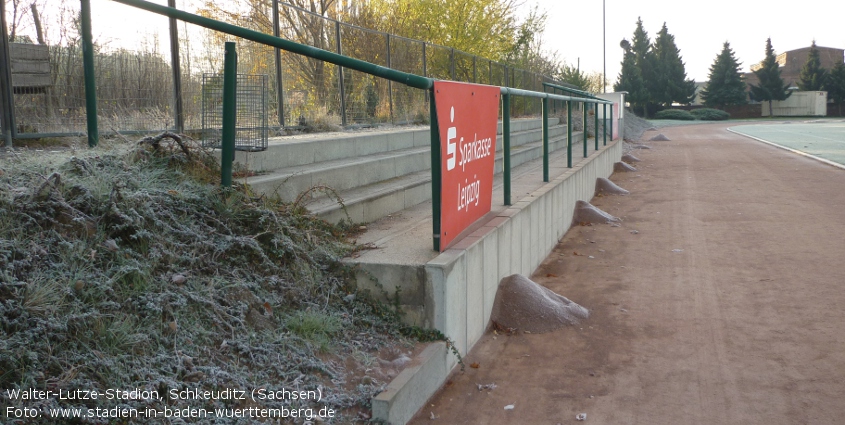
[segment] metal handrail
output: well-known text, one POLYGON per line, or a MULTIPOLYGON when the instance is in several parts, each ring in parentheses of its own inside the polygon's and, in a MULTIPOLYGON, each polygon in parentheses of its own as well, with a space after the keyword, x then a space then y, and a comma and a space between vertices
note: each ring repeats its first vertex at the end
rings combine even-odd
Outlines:
MULTIPOLYGON (((372 75, 420 89, 433 91, 434 79, 396 70, 321 49, 233 25, 165 6, 154 4, 144 0, 111 0, 116 2, 187 22, 213 30, 225 33, 372 75)), ((510 158, 510 96, 519 96, 543 99, 543 139, 544 181, 548 181, 549 154, 548 149, 548 100, 558 100, 567 102, 567 166, 572 168, 572 130, 571 107, 573 102, 608 105, 614 102, 595 97, 586 92, 544 82, 543 85, 567 91, 583 97, 575 97, 499 86, 502 97, 503 147, 504 164, 503 177, 505 205, 511 205, 510 192, 511 187, 510 158)), ((432 218, 435 250, 440 250, 440 219, 441 199, 440 160, 442 153, 440 149, 439 126, 436 114, 435 98, 432 92, 430 97, 432 189, 432 218)), ((96 140, 92 144, 91 134, 97 135, 96 108, 92 116, 89 110, 89 144, 96 145, 96 140)), ((87 20, 90 36, 90 0, 81 0, 83 7, 83 29, 87 20)), ((230 156, 224 151, 229 144, 234 152, 234 133, 230 131, 230 142, 224 141, 223 159, 230 156)), ((232 56, 234 44, 227 43, 227 62, 237 62, 232 56)), ((89 36, 82 50, 94 50, 89 36)), ((587 157, 586 132, 586 117, 585 113, 584 153, 587 157)), ((224 107, 234 108, 234 100, 227 102, 224 98, 224 107)), ((596 150, 598 150, 598 120, 596 115, 596 150)), ((86 82, 86 88, 94 86, 92 71, 91 80, 86 82)), ((605 116, 604 134, 606 145, 607 121, 605 116)), ((96 94, 86 96, 95 98, 92 105, 96 106, 96 94)), ((234 99, 234 90, 230 90, 229 98, 234 99)), ((232 180, 223 177, 224 183, 232 180)), ((93 62, 89 66, 93 71, 93 62)), ((86 61, 86 70, 89 65, 86 61)))

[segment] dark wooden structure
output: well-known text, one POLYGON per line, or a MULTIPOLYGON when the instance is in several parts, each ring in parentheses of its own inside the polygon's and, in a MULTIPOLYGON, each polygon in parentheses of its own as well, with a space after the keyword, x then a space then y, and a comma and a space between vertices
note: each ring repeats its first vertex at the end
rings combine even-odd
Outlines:
POLYGON ((52 83, 49 56, 49 50, 47 45, 28 44, 16 43, 9 43, 9 48, 12 78, 12 86, 15 94, 24 94, 45 93, 52 83))

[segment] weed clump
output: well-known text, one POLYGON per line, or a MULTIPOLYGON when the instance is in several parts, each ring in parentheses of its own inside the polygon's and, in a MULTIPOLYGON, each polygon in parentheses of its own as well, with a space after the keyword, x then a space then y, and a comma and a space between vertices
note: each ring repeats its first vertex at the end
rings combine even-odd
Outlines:
MULTIPOLYGON (((217 164, 209 153, 177 136, 170 141, 147 139, 136 145, 49 156, 8 156, 0 159, 0 390, 0 409, 27 403, 9 398, 5 389, 78 390, 135 389, 158 392, 160 399, 43 400, 27 406, 44 410, 57 407, 98 408, 228 408, 253 406, 263 408, 332 408, 341 415, 327 422, 349 423, 387 383, 377 376, 362 383, 348 381, 358 365, 338 353, 375 353, 381 347, 406 344, 395 314, 384 314, 383 309, 349 295, 356 291, 340 259, 357 248, 346 240, 344 231, 310 215, 302 208, 252 194, 247 187, 220 188, 217 164), (168 397, 172 390, 196 389, 205 390, 321 391, 322 400, 263 399, 246 403, 242 400, 187 400, 168 397)), ((243 423, 242 419, 218 418, 216 423, 243 423)), ((146 419, 144 423, 165 423, 171 419, 146 419)))

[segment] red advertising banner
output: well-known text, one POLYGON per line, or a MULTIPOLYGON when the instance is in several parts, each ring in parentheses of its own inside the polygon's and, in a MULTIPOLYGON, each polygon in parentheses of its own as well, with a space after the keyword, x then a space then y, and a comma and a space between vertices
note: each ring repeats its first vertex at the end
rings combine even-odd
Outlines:
POLYGON ((460 233, 491 210, 500 88, 492 86, 442 81, 435 81, 434 86, 437 117, 440 131, 441 157, 441 217, 440 250, 444 251, 460 233))

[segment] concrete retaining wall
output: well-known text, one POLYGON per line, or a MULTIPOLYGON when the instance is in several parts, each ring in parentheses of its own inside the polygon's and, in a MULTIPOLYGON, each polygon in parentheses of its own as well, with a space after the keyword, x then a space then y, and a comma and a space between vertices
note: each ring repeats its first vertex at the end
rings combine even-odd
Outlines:
MULTIPOLYGON (((452 340, 459 351, 464 354, 481 338, 488 324, 499 282, 505 277, 517 273, 530 276, 571 226, 576 200, 590 201, 594 195, 596 178, 611 176, 615 163, 621 160, 623 144, 619 139, 577 163, 574 167, 499 214, 485 225, 424 265, 425 283, 424 294, 414 294, 425 301, 422 324, 439 330, 452 340)), ((405 424, 445 380, 448 374, 457 363, 456 356, 443 354, 442 348, 425 360, 434 364, 423 367, 428 373, 404 374, 401 385, 392 383, 390 390, 373 399, 373 410, 377 418, 392 424, 405 424), (411 402, 397 402, 394 398, 402 395, 401 386, 413 386, 415 394, 411 402)), ((386 268, 367 270, 367 264, 361 264, 362 269, 378 277, 383 283, 393 280, 384 275, 386 268)), ((409 268, 407 275, 419 275, 422 271, 419 266, 403 266, 409 268)), ((394 277, 404 275, 397 270, 392 270, 394 277)))

